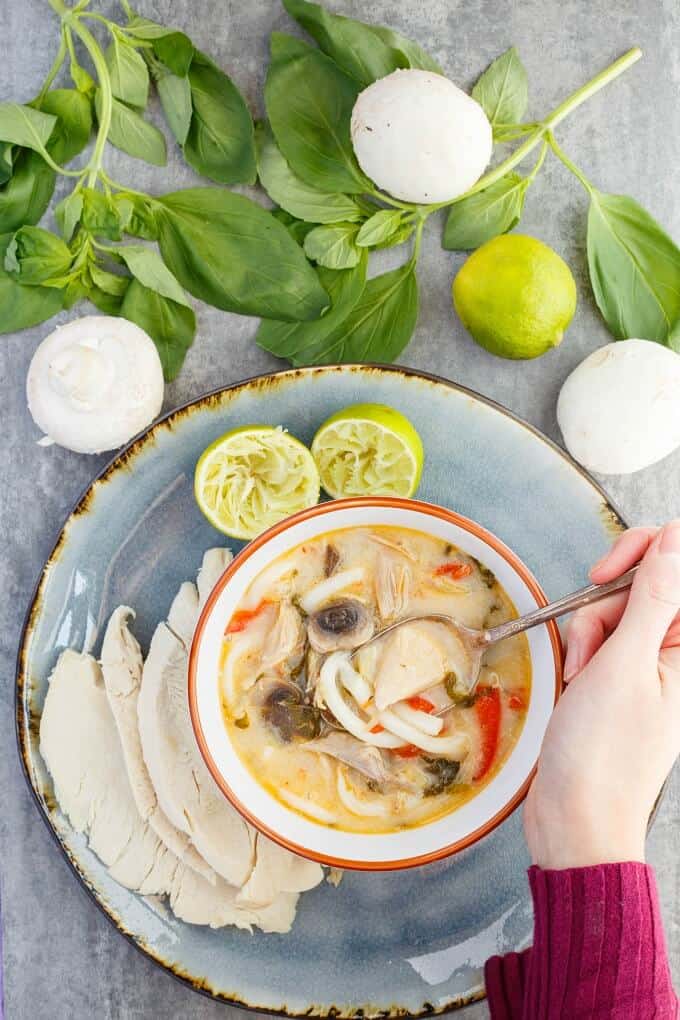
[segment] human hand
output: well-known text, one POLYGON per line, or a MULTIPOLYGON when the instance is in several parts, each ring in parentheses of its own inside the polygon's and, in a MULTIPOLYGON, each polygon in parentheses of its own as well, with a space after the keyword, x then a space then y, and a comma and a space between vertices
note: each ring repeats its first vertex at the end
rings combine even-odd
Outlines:
POLYGON ((617 577, 643 557, 630 592, 621 592, 575 612, 568 627, 565 680, 569 685, 557 704, 546 732, 536 774, 525 804, 525 833, 533 862, 544 868, 566 868, 622 861, 643 861, 647 823, 661 787, 680 749, 680 523, 676 520, 662 529, 640 528, 627 531, 590 573, 593 581, 600 584, 617 577))

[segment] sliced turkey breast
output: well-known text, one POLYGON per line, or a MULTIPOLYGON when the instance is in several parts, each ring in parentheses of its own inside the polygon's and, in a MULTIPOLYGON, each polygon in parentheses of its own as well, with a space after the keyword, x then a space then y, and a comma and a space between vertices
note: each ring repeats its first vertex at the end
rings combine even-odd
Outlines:
POLYGON ((183 862, 214 884, 217 876, 191 843, 188 835, 173 825, 160 807, 153 785, 144 761, 139 733, 137 705, 142 676, 143 660, 139 644, 129 628, 128 619, 136 614, 128 607, 122 606, 113 611, 106 629, 101 652, 101 663, 105 688, 122 747, 128 778, 137 809, 143 820, 147 821, 160 840, 183 862))
POLYGON ((323 870, 319 864, 300 857, 284 849, 261 833, 256 835, 255 865, 248 880, 238 894, 238 902, 261 907, 276 902, 281 894, 298 893, 314 888, 323 880, 323 870))
POLYGON ((295 915, 297 894, 281 894, 273 904, 262 909, 237 903, 237 890, 219 878, 214 885, 188 867, 164 845, 138 811, 125 770, 124 758, 112 712, 108 703, 100 667, 91 656, 69 651, 63 652, 50 679, 40 726, 40 749, 53 779, 56 798, 76 831, 86 833, 91 848, 108 867, 112 876, 124 886, 146 895, 168 895, 173 912, 186 922, 221 927, 229 924, 248 929, 257 926, 268 932, 288 932, 295 915))
MULTIPOLYGON (((172 823, 190 837, 196 849, 212 868, 228 882, 240 888, 248 880, 254 864, 254 833, 221 793, 204 763, 195 740, 188 707, 187 692, 188 650, 198 614, 198 592, 193 584, 183 583, 169 611, 167 624, 161 623, 154 634, 144 667, 138 705, 138 723, 144 759, 161 808, 172 823)), ((219 566, 220 557, 212 553, 204 558, 202 582, 206 589, 213 587, 210 576, 219 566)))

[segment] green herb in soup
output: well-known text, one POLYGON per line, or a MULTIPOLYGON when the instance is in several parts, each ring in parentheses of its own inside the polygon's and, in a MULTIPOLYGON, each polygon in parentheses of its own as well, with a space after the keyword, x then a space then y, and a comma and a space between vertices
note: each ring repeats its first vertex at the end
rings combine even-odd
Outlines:
POLYGON ((466 677, 466 651, 451 628, 431 620, 415 621, 352 654, 388 625, 402 619, 436 613, 447 614, 469 627, 480 628, 491 614, 497 623, 515 616, 513 604, 491 571, 475 558, 438 538, 415 530, 384 526, 348 528, 316 537, 269 564, 252 583, 226 626, 220 678, 224 722, 238 755, 258 782, 289 807, 320 823, 354 832, 389 832, 426 823, 452 811, 476 795, 503 764, 522 730, 530 691, 530 660, 526 637, 520 634, 488 650, 475 694, 469 694, 460 679, 466 677))

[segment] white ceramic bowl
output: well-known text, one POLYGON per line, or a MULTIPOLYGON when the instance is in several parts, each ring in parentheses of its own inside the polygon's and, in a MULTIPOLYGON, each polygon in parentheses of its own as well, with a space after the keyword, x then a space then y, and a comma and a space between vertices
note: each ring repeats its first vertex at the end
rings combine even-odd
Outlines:
POLYGON ((555 623, 527 631, 532 663, 532 689, 524 728, 505 765, 479 794, 449 815, 419 827, 389 834, 361 834, 335 830, 301 816, 270 795, 245 768, 233 747, 222 720, 219 692, 219 661, 225 627, 250 583, 268 563, 302 542, 329 531, 360 525, 391 525, 420 530, 449 541, 479 559, 493 571, 521 614, 547 603, 533 575, 510 549, 479 525, 444 508, 413 500, 368 497, 320 504, 283 521, 246 546, 226 570, 207 601, 195 632, 189 662, 189 703, 195 735, 208 768, 224 794, 249 822, 289 850, 332 866, 365 870, 387 870, 419 865, 448 856, 476 842, 503 821, 524 798, 533 775, 545 729, 561 687, 561 643, 555 623))

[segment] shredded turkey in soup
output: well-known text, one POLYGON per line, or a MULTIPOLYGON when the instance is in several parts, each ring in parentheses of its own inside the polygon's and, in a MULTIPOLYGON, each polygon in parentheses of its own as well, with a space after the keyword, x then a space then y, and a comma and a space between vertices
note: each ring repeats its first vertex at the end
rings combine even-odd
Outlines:
POLYGON ((307 541, 267 566, 252 583, 225 628, 220 680, 224 722, 237 753, 256 780, 285 805, 324 825, 355 832, 388 832, 423 824, 455 810, 479 792, 503 764, 519 737, 525 718, 531 683, 529 647, 523 633, 488 649, 474 694, 466 689, 466 651, 451 628, 434 620, 408 623, 356 653, 374 635, 397 620, 441 612, 470 627, 487 628, 516 616, 514 606, 492 572, 476 559, 439 538, 415 530, 382 526, 336 530, 307 541))

